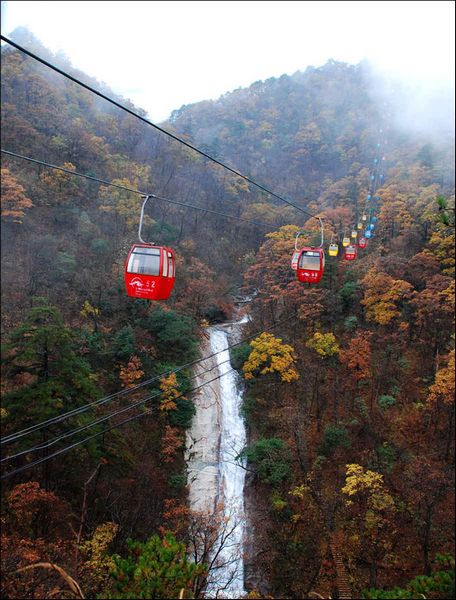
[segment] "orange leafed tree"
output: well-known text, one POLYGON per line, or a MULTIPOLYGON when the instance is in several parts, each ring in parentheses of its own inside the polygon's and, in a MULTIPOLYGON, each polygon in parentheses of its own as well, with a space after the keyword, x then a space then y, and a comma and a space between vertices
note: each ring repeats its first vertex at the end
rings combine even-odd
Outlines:
POLYGON ((133 387, 140 380, 144 374, 144 371, 141 370, 142 365, 141 361, 138 356, 133 356, 129 361, 126 367, 121 367, 119 377, 122 383, 122 387, 129 388, 133 387))
MULTIPOLYGON (((48 205, 55 205, 63 203, 69 203, 73 195, 77 192, 78 188, 81 184, 77 178, 66 172, 57 170, 49 170, 41 173, 40 178, 41 182, 45 185, 46 192, 45 193, 44 203, 48 205)), ((61 166, 69 171, 76 171, 75 165, 70 162, 66 162, 61 166)))
POLYGON ((455 276, 455 236, 453 231, 448 232, 444 226, 440 225, 436 231, 432 235, 429 242, 429 251, 439 260, 443 274, 453 277, 455 276))
POLYGON ((400 279, 395 279, 386 273, 379 271, 376 267, 372 267, 368 272, 362 281, 365 287, 364 299, 360 301, 366 308, 366 313, 367 319, 381 325, 387 325, 391 324, 393 320, 399 318, 401 314, 401 303, 412 297, 413 288, 410 283, 400 279))
POLYGON ((49 538, 56 537, 58 532, 67 531, 69 527, 67 520, 70 509, 69 505, 58 497, 52 492, 41 488, 38 482, 31 481, 15 486, 9 493, 7 499, 10 510, 17 524, 17 530, 30 535, 41 536, 48 534, 49 538), (52 514, 54 527, 48 533, 49 519, 49 514, 52 514))
POLYGON ((32 201, 24 195, 25 190, 17 181, 7 168, 3 168, 1 172, 1 215, 2 219, 16 223, 21 223, 27 209, 30 209, 33 205, 32 201))

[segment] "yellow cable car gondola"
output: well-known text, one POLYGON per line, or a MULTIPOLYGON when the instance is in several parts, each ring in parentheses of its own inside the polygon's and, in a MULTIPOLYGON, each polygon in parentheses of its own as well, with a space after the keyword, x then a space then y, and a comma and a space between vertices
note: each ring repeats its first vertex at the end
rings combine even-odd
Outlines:
POLYGON ((351 233, 351 237, 356 240, 358 234, 356 229, 353 229, 351 233))
POLYGON ((328 249, 329 256, 330 256, 334 257, 338 255, 339 247, 337 241, 338 241, 336 236, 336 242, 333 242, 334 234, 332 234, 331 237, 330 243, 328 249))
POLYGON ((360 221, 357 225, 357 229, 359 230, 363 229, 363 223, 361 222, 360 221))
POLYGON ((342 246, 344 247, 348 247, 350 244, 350 238, 348 237, 344 237, 342 242, 342 246))

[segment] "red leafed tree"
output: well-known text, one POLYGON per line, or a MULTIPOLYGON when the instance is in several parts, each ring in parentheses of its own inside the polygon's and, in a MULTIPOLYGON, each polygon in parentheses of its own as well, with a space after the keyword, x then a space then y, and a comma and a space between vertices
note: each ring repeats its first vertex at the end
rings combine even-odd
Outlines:
POLYGON ((175 459, 177 452, 183 445, 183 440, 179 433, 179 429, 175 427, 172 427, 166 424, 165 429, 161 442, 161 455, 165 463, 170 463, 175 459))
POLYGON ((14 523, 16 532, 20 532, 25 536, 33 538, 45 538, 50 540, 57 538, 64 533, 68 533, 70 528, 69 517, 71 513, 70 506, 52 492, 41 488, 38 482, 32 481, 15 486, 7 496, 9 511, 9 520, 14 523))
POLYGON ((371 338, 372 334, 370 332, 362 331, 349 341, 348 349, 340 350, 339 357, 340 361, 344 364, 349 371, 349 377, 357 382, 364 379, 365 380, 369 379, 371 375, 371 338))

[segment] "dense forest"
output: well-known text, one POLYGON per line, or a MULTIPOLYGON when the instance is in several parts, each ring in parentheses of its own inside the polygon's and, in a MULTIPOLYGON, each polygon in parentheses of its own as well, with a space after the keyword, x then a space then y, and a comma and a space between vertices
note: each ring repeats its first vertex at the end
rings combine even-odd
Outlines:
MULTIPOLYGON (((2 454, 2 595, 6 598, 204 598, 208 553, 191 557, 196 537, 213 534, 213 521, 188 509, 184 436, 194 417, 192 364, 199 358, 207 326, 232 319, 239 297, 252 297, 243 337, 270 329, 233 349, 231 359, 244 384, 243 414, 248 432, 246 493, 252 536, 246 588, 251 598, 341 597, 340 580, 343 576, 355 598, 454 598, 454 136, 452 128, 433 137, 400 126, 400 108, 388 92, 374 88, 368 64, 352 65, 330 61, 324 66, 255 83, 214 100, 181 107, 162 126, 323 219, 326 239, 349 232, 363 214, 380 130, 385 141, 383 171, 374 206, 378 221, 374 236, 355 262, 327 257, 323 280, 313 287, 299 282, 289 264, 298 230, 309 244, 319 239, 318 222, 306 216, 6 44, 2 48, 2 149, 186 204, 262 223, 263 227, 153 199, 144 222, 146 238, 172 247, 176 255, 176 285, 167 303, 128 298, 124 291, 123 266, 130 245, 137 240, 141 196, 3 154, 1 176, 2 356, 2 454)), ((12 39, 143 116, 147 114, 49 51, 26 30, 18 29, 12 39)))

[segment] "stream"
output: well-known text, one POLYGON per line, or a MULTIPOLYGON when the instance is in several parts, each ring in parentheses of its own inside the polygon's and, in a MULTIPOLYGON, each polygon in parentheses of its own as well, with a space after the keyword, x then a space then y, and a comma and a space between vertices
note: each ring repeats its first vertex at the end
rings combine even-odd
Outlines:
POLYGON ((239 375, 231 368, 228 346, 239 341, 243 323, 247 323, 248 317, 244 317, 241 321, 207 328, 208 339, 202 346, 202 356, 216 355, 198 364, 195 373, 197 377, 196 386, 215 378, 220 377, 201 388, 194 398, 196 412, 191 429, 187 432, 186 457, 187 462, 190 509, 206 516, 214 529, 208 560, 211 565, 205 594, 206 598, 240 598, 246 595, 244 587, 244 538, 245 526, 244 493, 245 470, 234 459, 245 446, 246 434, 244 423, 240 413, 242 394, 239 375))

